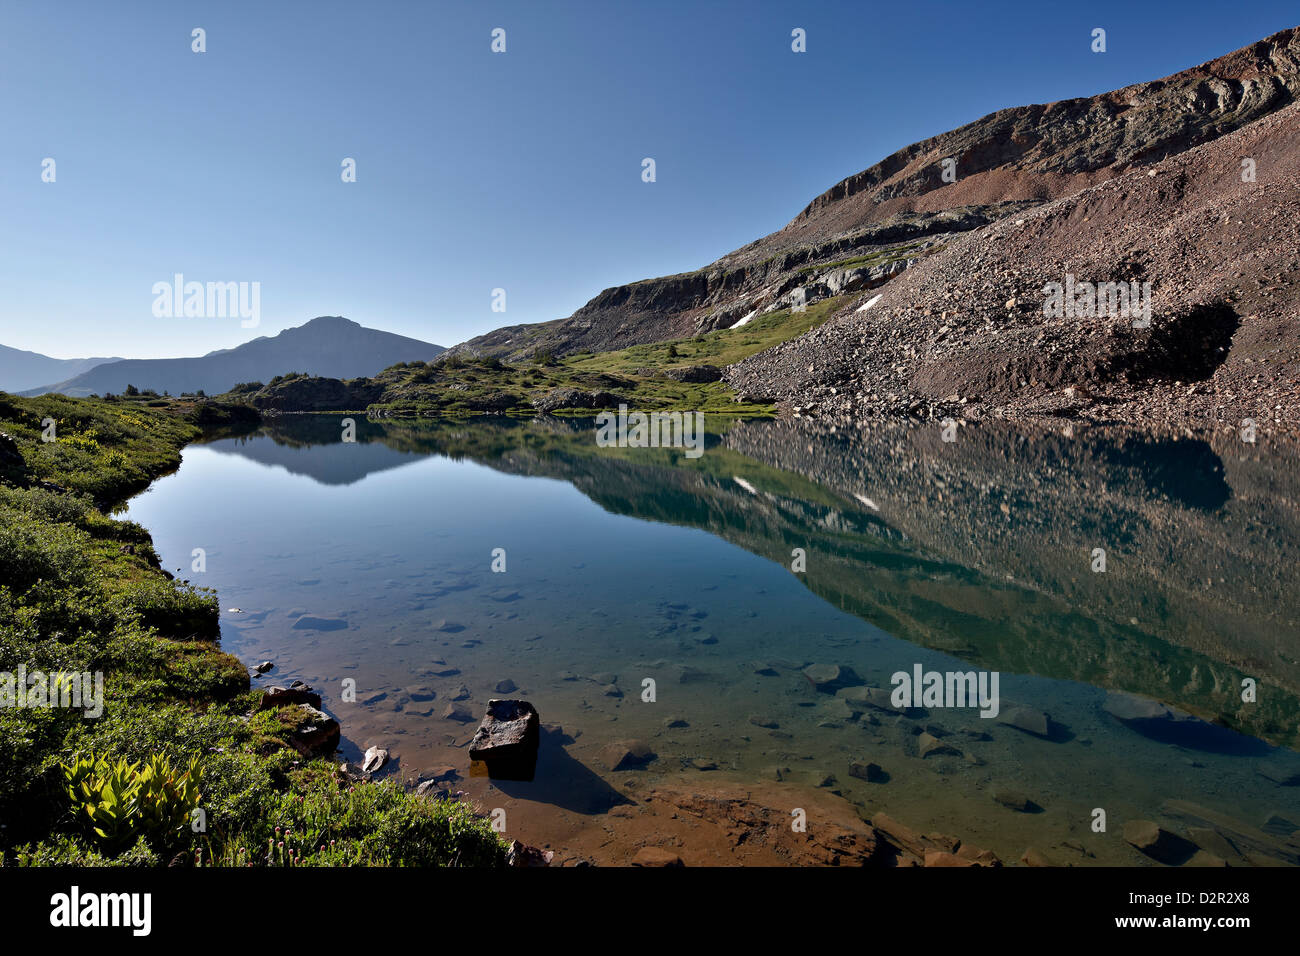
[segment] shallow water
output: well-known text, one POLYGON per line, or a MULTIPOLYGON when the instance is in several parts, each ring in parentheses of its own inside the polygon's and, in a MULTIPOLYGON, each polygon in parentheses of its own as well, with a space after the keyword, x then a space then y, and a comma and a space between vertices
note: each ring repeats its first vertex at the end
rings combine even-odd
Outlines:
POLYGON ((335 417, 284 418, 259 432, 188 447, 182 467, 130 503, 129 516, 149 528, 166 568, 221 595, 223 647, 247 661, 274 660, 273 683, 305 680, 343 724, 345 756, 385 745, 404 777, 447 764, 469 777, 466 744, 475 726, 440 716, 463 685, 475 716, 506 678, 567 736, 529 784, 457 783, 487 806, 509 806, 515 836, 560 845, 600 823, 604 858, 617 862, 626 818, 606 815, 631 789, 661 780, 686 783, 791 781, 840 793, 865 817, 882 810, 916 830, 951 834, 1014 861, 1028 845, 1075 865, 1147 863, 1120 836, 1125 820, 1149 819, 1184 828, 1169 800, 1189 801, 1257 828, 1273 815, 1300 822, 1297 788, 1276 782, 1300 771, 1300 643, 1296 592, 1297 483, 1285 463, 1292 449, 1203 438, 971 429, 945 444, 934 427, 836 434, 793 423, 745 423, 726 430, 698 460, 664 449, 597 449, 589 424, 487 422, 453 425, 359 423, 358 442, 344 443, 335 417), (914 719, 871 708, 854 714, 800 673, 811 663, 849 666, 865 683, 887 688, 895 671, 999 671, 1002 714, 1020 706, 1050 715, 1051 735, 1044 739, 967 709, 933 708, 914 719), (1201 717, 1128 726, 1102 709, 1109 690, 1139 693, 1201 717), (611 772, 601 761, 607 743, 637 738, 658 754, 643 770, 611 772), (929 727, 957 752, 920 757, 917 734, 929 727), (851 761, 876 761, 890 777, 874 784, 850 775, 851 761), (1032 800, 1033 813, 1014 812, 991 798, 1011 788, 1032 800), (1258 681, 1258 701, 1241 701, 1243 678, 1258 681), (792 548, 806 550, 807 571, 791 572, 792 548), (206 550, 206 573, 190 571, 193 549, 206 550), (1106 573, 1093 571, 1096 546, 1107 550, 1106 573), (1106 832, 1091 829, 1096 808, 1107 811, 1106 832), (506 572, 491 570, 496 548, 505 549, 506 572), (347 679, 356 681, 356 703, 340 698, 347 679), (644 680, 654 680, 655 702, 641 700, 644 680))

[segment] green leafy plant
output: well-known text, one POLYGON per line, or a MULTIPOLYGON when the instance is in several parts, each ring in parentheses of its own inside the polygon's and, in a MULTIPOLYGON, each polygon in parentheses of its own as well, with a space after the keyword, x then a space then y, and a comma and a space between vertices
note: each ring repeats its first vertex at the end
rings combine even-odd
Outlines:
POLYGON ((142 836, 166 846, 184 828, 200 799, 201 771, 196 756, 184 768, 174 767, 165 755, 155 754, 145 761, 130 763, 123 757, 112 763, 105 756, 79 755, 63 767, 66 791, 78 816, 88 825, 97 841, 106 849, 113 850, 133 844, 142 836))

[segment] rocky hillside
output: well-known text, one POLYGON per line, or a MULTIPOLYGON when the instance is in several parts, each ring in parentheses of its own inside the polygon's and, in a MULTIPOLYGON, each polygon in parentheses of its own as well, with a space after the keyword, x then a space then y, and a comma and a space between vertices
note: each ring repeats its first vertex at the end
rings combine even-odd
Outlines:
POLYGON ((728 368, 726 378, 742 396, 757 392, 806 414, 854 419, 889 413, 923 417, 1050 414, 1142 423, 1165 422, 1238 425, 1244 420, 1296 423, 1300 406, 1300 343, 1296 313, 1300 292, 1295 276, 1300 264, 1300 105, 1291 105, 1230 134, 962 236, 871 299, 854 301, 819 329, 728 368), (1149 283, 1150 322, 1076 299, 1076 314, 1047 315, 1049 283, 1066 284, 1072 275, 1078 283, 1149 283), (1255 180, 1243 182, 1243 160, 1252 160, 1255 180))
MULTIPOLYGON (((907 147, 817 196, 789 225, 696 271, 607 289, 565 320, 503 328, 455 347, 459 352, 519 359, 541 351, 562 355, 584 350, 604 351, 731 327, 773 310, 834 295, 872 290, 970 233, 1024 217, 1032 209, 1178 155, 1272 115, 1292 103, 1300 80, 1300 31, 1293 29, 1174 76, 1097 96, 999 111, 961 128, 907 147), (954 159, 953 176, 943 178, 946 159, 954 159)), ((762 359, 749 363, 755 376, 737 378, 758 394, 770 390, 761 380, 762 359)))

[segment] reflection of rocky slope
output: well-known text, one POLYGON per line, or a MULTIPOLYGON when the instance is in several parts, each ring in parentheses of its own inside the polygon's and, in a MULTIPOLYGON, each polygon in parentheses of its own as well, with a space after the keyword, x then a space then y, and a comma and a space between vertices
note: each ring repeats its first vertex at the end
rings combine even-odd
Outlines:
MULTIPOLYGON (((1081 434, 1072 440, 1049 432, 963 429, 955 443, 942 443, 938 430, 891 427, 844 436, 803 423, 738 424, 694 462, 671 450, 599 450, 583 425, 549 420, 538 423, 372 425, 373 436, 396 448, 465 457, 505 472, 565 479, 611 512, 703 529, 786 566, 794 546, 809 553, 805 585, 829 602, 915 644, 942 650, 986 668, 1075 680, 1150 696, 1281 744, 1300 745, 1300 605, 1295 596, 1300 533, 1295 481, 1285 466, 1295 453, 1271 444, 1240 446, 1189 439, 1151 440, 1112 431, 1081 434), (1260 702, 1244 706, 1237 695, 1244 675, 1261 682, 1260 702), (1104 575, 1089 570, 1095 546, 1108 552, 1104 575)), ((282 420, 276 430, 315 427, 306 422, 282 420)))
POLYGON ((1299 719, 1294 698, 1300 691, 1300 552, 1294 446, 1268 442, 1248 446, 1237 439, 1147 438, 1115 432, 1084 432, 1076 437, 992 428, 962 429, 954 443, 943 443, 938 426, 832 434, 804 423, 780 423, 769 427, 739 426, 727 434, 727 446, 774 467, 796 471, 847 496, 871 498, 881 519, 906 536, 918 552, 962 567, 984 580, 984 621, 963 621, 973 604, 956 584, 930 580, 915 599, 946 606, 956 650, 974 634, 988 633, 987 643, 972 646, 987 663, 1014 650, 1021 669, 1134 690, 1293 741, 1299 719), (1042 646, 1015 646, 1028 621, 1026 611, 1039 602, 1074 621, 1096 657, 1082 658, 1044 632, 1042 646), (1269 685, 1257 705, 1241 704, 1239 679, 1250 675, 1269 685), (1106 550, 1106 573, 1092 572, 1093 548, 1106 550), (1160 643, 1194 653, 1170 658, 1152 653, 1160 643), (1269 692, 1285 691, 1287 710, 1268 705, 1269 692), (1026 588, 1032 592, 1001 608, 1003 599, 1026 588))

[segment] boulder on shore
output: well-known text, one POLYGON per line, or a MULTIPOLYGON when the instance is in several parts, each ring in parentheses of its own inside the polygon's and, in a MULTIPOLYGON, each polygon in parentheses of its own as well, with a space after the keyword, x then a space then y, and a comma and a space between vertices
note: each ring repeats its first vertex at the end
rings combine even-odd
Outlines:
POLYGON ((488 701, 487 712, 469 745, 470 760, 486 765, 487 776, 499 779, 533 780, 540 738, 540 717, 531 702, 515 699, 493 699, 488 701))

